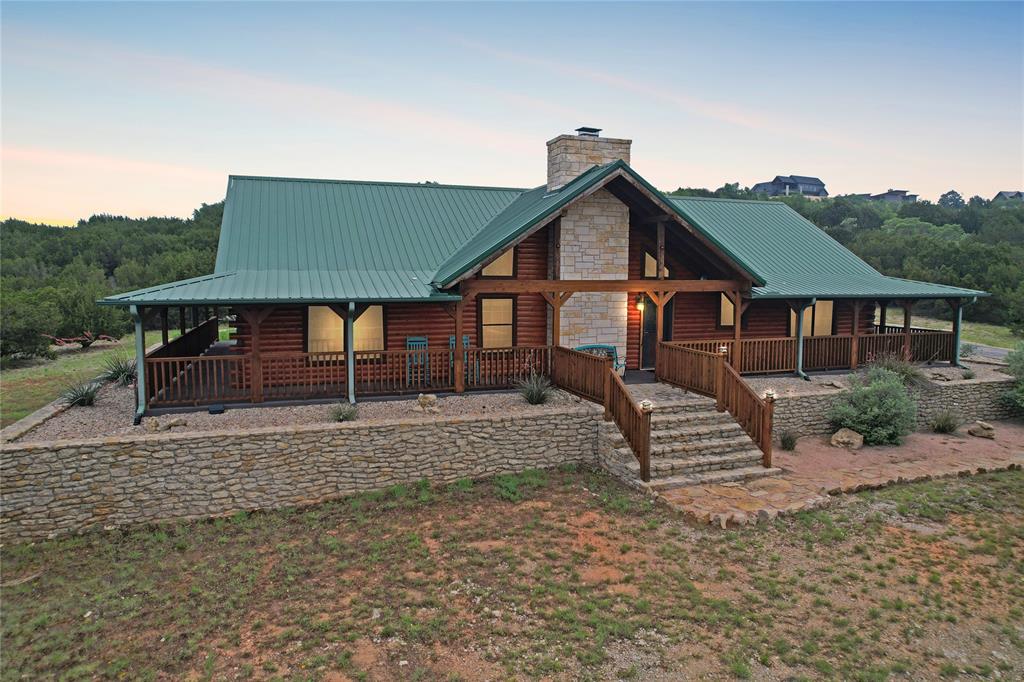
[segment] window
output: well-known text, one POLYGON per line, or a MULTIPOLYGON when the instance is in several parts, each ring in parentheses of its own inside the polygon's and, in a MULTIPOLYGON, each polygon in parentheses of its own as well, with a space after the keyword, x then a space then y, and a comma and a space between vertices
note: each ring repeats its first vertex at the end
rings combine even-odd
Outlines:
POLYGON ((481 270, 481 275, 485 277, 514 277, 515 256, 514 255, 515 249, 513 248, 508 250, 481 270))
POLYGON ((734 327, 734 304, 724 293, 720 295, 720 313, 719 326, 724 327, 734 327))
MULTIPOLYGON (((657 259, 649 253, 645 252, 644 257, 644 278, 657 278, 657 259)), ((669 271, 667 266, 663 266, 663 278, 669 278, 669 271)))
POLYGON ((480 333, 480 345, 484 348, 512 347, 515 343, 514 324, 514 298, 479 298, 478 310, 480 333))
MULTIPOLYGON (((821 300, 814 305, 804 309, 803 318, 803 332, 805 337, 816 336, 828 336, 833 334, 833 314, 834 306, 832 300, 821 300)), ((796 312, 790 310, 790 336, 796 337, 797 327, 796 312)))
MULTIPOLYGON (((314 353, 345 352, 344 340, 345 326, 343 319, 327 306, 310 306, 308 310, 308 322, 307 326, 308 352, 314 353)), ((384 349, 383 308, 379 304, 368 307, 354 323, 354 351, 384 349)))

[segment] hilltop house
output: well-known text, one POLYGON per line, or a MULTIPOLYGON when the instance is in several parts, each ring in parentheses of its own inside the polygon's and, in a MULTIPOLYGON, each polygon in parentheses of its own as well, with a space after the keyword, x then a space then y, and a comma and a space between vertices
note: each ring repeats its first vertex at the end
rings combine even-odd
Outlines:
POLYGON ((754 193, 762 193, 770 197, 779 196, 787 196, 797 194, 816 199, 828 197, 828 193, 823 182, 819 178, 806 176, 789 175, 791 176, 776 176, 772 181, 757 183, 751 188, 754 193))
MULTIPOLYGON (((958 332, 912 330, 909 313, 915 299, 946 299, 955 309, 984 292, 885 277, 781 202, 672 197, 655 189, 630 164, 631 140, 600 137, 597 129, 583 128, 547 142, 547 179, 533 189, 239 176, 230 176, 214 273, 111 296, 101 304, 131 306, 140 358, 138 415, 165 406, 321 398, 349 398, 395 393, 508 387, 531 370, 549 371, 555 347, 599 346, 629 371, 652 368, 664 343, 713 352, 723 349, 737 372, 798 372, 856 366, 879 352, 899 352, 919 360, 957 361, 958 332), (901 304, 907 314, 901 328, 874 323, 878 302, 901 304), (169 341, 167 312, 172 307, 192 311, 192 329, 169 341), (143 326, 160 316, 164 345, 145 356, 143 326), (234 317, 230 342, 218 341, 218 319, 225 310, 234 317)), ((818 179, 797 178, 798 192, 825 192, 818 179)))
POLYGON ((892 203, 913 203, 917 201, 919 195, 913 194, 909 194, 907 190, 890 189, 886 192, 875 195, 871 195, 869 198, 875 201, 884 201, 892 203))
POLYGON ((1019 202, 1024 201, 1024 191, 1001 191, 992 199, 992 203, 1010 201, 1017 201, 1019 202))

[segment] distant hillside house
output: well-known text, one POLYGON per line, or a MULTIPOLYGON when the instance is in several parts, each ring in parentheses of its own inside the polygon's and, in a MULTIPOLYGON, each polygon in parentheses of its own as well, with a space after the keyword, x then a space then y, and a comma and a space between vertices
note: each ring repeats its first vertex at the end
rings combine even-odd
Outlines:
POLYGON ((918 199, 918 195, 914 194, 910 194, 907 190, 899 190, 890 188, 884 193, 869 196, 871 200, 880 201, 884 201, 892 203, 915 203, 918 199))
POLYGON ((1000 191, 992 200, 993 202, 1010 201, 1015 201, 1019 202, 1024 201, 1024 191, 1000 191))
POLYGON ((828 193, 823 182, 819 178, 807 176, 789 175, 791 176, 776 176, 772 181, 758 183, 753 186, 752 191, 770 196, 786 196, 799 194, 809 198, 818 199, 827 197, 828 193))

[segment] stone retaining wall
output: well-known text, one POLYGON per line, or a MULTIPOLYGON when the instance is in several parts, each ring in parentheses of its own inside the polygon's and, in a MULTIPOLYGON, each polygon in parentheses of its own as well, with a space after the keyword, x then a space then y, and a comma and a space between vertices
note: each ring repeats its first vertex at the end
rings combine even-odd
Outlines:
POLYGON ((244 432, 171 433, 86 440, 4 444, 0 448, 0 536, 7 542, 55 536, 99 526, 111 527, 150 522, 188 519, 307 504, 427 478, 440 483, 576 462, 596 463, 601 409, 588 404, 544 412, 498 417, 429 418, 256 429, 244 432))
MULTIPOLYGON (((1013 380, 971 380, 936 383, 917 393, 918 411, 918 427, 926 428, 930 420, 937 412, 948 409, 958 412, 966 421, 1007 419, 1017 416, 1000 398, 1012 387, 1013 380)), ((776 435, 788 429, 801 436, 827 434, 833 431, 828 416, 833 400, 842 392, 836 389, 797 396, 782 396, 776 399, 773 426, 773 431, 776 435)))

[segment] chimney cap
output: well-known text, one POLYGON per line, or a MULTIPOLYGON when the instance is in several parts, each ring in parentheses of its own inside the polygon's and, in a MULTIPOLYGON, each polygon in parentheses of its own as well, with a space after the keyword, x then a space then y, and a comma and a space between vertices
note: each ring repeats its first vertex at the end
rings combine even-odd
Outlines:
POLYGON ((580 127, 574 130, 579 136, 598 137, 602 129, 590 127, 580 127))

